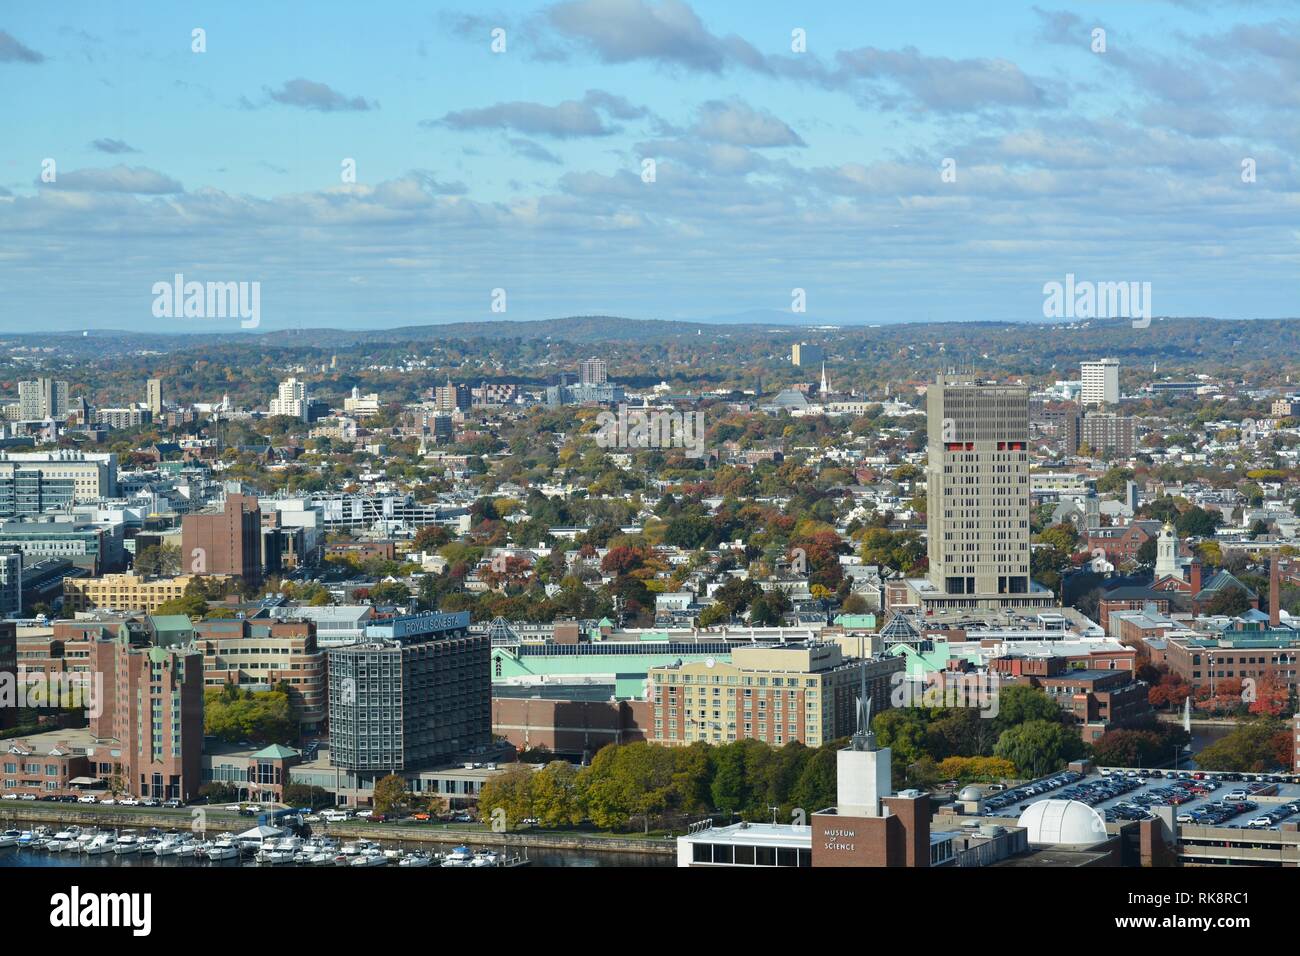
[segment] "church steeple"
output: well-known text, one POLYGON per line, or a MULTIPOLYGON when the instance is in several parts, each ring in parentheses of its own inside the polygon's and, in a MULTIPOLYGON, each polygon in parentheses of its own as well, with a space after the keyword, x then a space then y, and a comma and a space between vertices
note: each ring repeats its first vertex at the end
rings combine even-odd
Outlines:
POLYGON ((825 363, 823 360, 820 387, 820 392, 822 395, 826 395, 830 393, 830 388, 827 377, 825 363))
POLYGON ((1183 571, 1178 558, 1178 539, 1174 525, 1167 520, 1161 530, 1157 543, 1157 557, 1154 574, 1156 580, 1170 576, 1183 578, 1183 571))

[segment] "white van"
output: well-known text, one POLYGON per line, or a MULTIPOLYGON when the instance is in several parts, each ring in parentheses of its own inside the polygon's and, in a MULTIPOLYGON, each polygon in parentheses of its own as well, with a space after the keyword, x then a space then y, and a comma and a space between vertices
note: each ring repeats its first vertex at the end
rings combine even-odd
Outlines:
POLYGON ((350 819, 351 815, 348 811, 335 809, 329 809, 321 812, 320 816, 328 822, 344 822, 350 819))

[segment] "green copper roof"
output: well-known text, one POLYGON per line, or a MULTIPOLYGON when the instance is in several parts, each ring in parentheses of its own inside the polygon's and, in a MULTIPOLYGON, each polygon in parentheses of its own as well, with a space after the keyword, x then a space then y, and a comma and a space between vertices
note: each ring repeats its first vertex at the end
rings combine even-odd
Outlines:
POLYGON ((834 619, 834 624, 838 626, 849 628, 874 629, 876 626, 876 616, 873 614, 841 614, 834 619))
POLYGON ((285 759, 298 756, 299 752, 290 748, 277 744, 273 744, 253 754, 253 758, 280 759, 285 759))

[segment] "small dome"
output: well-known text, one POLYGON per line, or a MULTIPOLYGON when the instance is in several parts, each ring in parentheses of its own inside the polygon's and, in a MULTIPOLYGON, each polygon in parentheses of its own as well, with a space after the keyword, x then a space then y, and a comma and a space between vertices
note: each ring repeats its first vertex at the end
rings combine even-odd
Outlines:
POLYGON ((975 801, 983 799, 984 793, 980 787, 972 785, 968 785, 961 790, 958 795, 958 799, 962 801, 975 801))
POLYGON ((1096 844, 1106 838, 1105 820, 1093 808, 1079 801, 1051 799, 1034 802, 1022 812, 1018 821, 1019 826, 1026 828, 1028 841, 1032 845, 1053 845, 1088 846, 1096 844))

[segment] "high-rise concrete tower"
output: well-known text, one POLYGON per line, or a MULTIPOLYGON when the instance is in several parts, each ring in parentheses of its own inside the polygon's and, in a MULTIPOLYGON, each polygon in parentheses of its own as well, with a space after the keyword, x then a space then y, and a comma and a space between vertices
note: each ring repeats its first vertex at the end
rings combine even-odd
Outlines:
POLYGON ((993 383, 967 374, 941 374, 927 392, 928 431, 927 504, 929 583, 938 594, 929 594, 924 603, 934 607, 992 607, 1039 603, 1030 576, 1030 494, 1028 448, 1028 389, 1026 385, 993 383))
POLYGON ((1085 406, 1096 405, 1113 405, 1119 402, 1120 395, 1118 374, 1120 365, 1115 358, 1104 358, 1099 360, 1081 363, 1081 404, 1085 406))

